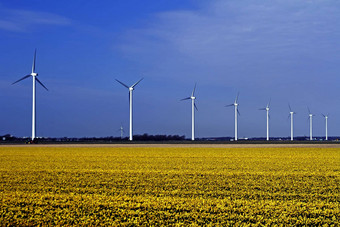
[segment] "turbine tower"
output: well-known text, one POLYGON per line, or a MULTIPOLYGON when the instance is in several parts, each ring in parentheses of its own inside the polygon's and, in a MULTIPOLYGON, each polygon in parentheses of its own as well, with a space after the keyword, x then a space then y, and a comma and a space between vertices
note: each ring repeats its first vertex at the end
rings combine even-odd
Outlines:
POLYGON ((195 103, 195 101, 196 97, 194 96, 196 87, 196 82, 192 93, 191 96, 183 99, 181 99, 181 101, 186 100, 187 100, 191 99, 192 103, 192 139, 190 140, 194 141, 195 139, 195 108, 198 111, 197 107, 195 103))
POLYGON ((12 84, 12 85, 17 83, 23 80, 32 76, 33 81, 33 85, 32 106, 32 134, 31 138, 33 142, 36 137, 36 81, 44 88, 48 91, 48 90, 37 77, 38 75, 39 74, 35 72, 36 53, 36 52, 36 48, 35 50, 33 59, 32 70, 31 74, 25 76, 18 80, 13 83, 12 84))
POLYGON ((133 139, 133 104, 133 92, 134 88, 138 83, 144 79, 145 78, 141 78, 140 80, 135 83, 131 86, 130 87, 120 81, 116 79, 116 81, 125 87, 128 88, 129 92, 129 105, 130 113, 130 117, 129 122, 130 120, 129 136, 129 140, 132 141, 133 139))
POLYGON ((312 119, 314 115, 315 117, 315 115, 311 113, 309 107, 307 107, 309 114, 310 129, 310 140, 313 140, 313 134, 312 136, 313 128, 313 120, 312 119))
POLYGON ((233 104, 228 105, 224 106, 227 107, 234 106, 235 112, 235 141, 239 140, 238 139, 238 118, 237 120, 238 115, 240 115, 239 111, 238 110, 238 106, 239 104, 237 103, 238 99, 239 93, 238 93, 235 100, 233 104))
POLYGON ((326 115, 322 114, 322 115, 325 119, 325 126, 326 124, 325 131, 326 135, 325 140, 328 140, 328 118, 329 114, 326 115))
POLYGON ((293 112, 289 103, 290 114, 291 115, 287 116, 291 118, 291 141, 293 141, 293 115, 297 113, 295 112, 293 112))
POLYGON ((265 108, 258 109, 261 110, 265 110, 266 112, 267 126, 266 124, 267 128, 267 135, 266 140, 269 141, 269 121, 270 115, 269 117, 270 103, 272 101, 269 101, 269 102, 265 108))

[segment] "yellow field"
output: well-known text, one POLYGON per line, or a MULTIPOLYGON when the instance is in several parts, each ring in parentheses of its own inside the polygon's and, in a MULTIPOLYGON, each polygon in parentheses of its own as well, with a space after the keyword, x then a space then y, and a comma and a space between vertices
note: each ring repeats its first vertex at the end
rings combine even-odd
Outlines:
POLYGON ((1 199, 0 212, 0 221, 1 225, 117 225, 213 225, 239 225, 243 224, 266 225, 339 225, 340 209, 340 148, 334 148, 164 148, 120 148, 0 147, 0 195, 1 199))

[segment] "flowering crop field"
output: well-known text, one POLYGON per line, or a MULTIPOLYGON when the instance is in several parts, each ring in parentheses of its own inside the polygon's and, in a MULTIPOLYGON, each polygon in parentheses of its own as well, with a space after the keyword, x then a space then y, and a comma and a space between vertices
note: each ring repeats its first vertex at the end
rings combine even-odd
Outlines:
POLYGON ((141 225, 145 226, 194 225, 222 226, 235 225, 314 225, 339 226, 340 210, 340 148, 233 148, 125 147, 0 147, 0 225, 22 226, 41 225, 45 226, 56 225, 97 225, 122 226, 141 225))

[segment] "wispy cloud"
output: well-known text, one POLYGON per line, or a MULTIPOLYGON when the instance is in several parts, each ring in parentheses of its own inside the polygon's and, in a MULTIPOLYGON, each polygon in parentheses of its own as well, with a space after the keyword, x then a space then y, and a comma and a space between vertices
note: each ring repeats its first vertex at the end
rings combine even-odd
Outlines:
POLYGON ((180 11, 162 12, 155 16, 153 21, 144 27, 128 32, 120 47, 124 54, 140 61, 143 54, 143 60, 152 62, 161 61, 167 58, 172 58, 169 63, 178 66, 190 63, 202 66, 202 65, 229 70, 237 66, 242 70, 246 68, 252 70, 260 67, 273 68, 284 63, 294 65, 298 58, 311 56, 315 54, 328 53, 328 58, 338 54, 339 48, 337 41, 340 37, 340 1, 295 1, 291 0, 263 1, 245 1, 212 1, 207 5, 199 10, 191 11, 180 11))
POLYGON ((33 11, 25 10, 11 9, 5 8, 0 5, 0 29, 15 32, 26 32, 35 27, 39 25, 43 25, 66 26, 71 24, 71 20, 65 17, 56 14, 44 12, 33 11))

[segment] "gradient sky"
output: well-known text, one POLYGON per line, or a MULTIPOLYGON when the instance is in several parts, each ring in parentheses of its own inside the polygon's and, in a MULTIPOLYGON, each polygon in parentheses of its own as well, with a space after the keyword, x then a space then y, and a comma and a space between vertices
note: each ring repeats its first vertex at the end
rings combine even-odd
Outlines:
POLYGON ((340 105, 339 101, 340 77, 340 0, 297 1, 293 0, 258 1, 250 0, 241 1, 151 0, 114 0, 81 0, 37 1, 8 0, 0 2, 0 101, 2 105, 0 134, 10 133, 16 136, 31 136, 31 117, 32 93, 31 78, 11 86, 12 82, 30 73, 34 49, 37 48, 37 70, 40 80, 49 88, 48 92, 38 85, 37 92, 37 136, 61 137, 106 136, 120 136, 119 128, 122 124, 128 136, 128 90, 116 82, 116 78, 129 85, 144 77, 134 92, 134 134, 177 134, 191 137, 191 105, 189 101, 178 101, 191 95, 193 87, 197 81, 196 103, 199 110, 196 114, 196 137, 233 136, 234 128, 233 107, 223 107, 233 102, 238 91, 240 104, 239 137, 266 137, 266 111, 259 111, 271 100, 271 136, 289 136, 290 128, 288 102, 297 113, 295 117, 295 136, 309 135, 307 105, 315 115, 314 121, 314 136, 324 136, 324 119, 320 113, 329 113, 329 135, 340 135, 340 105))

